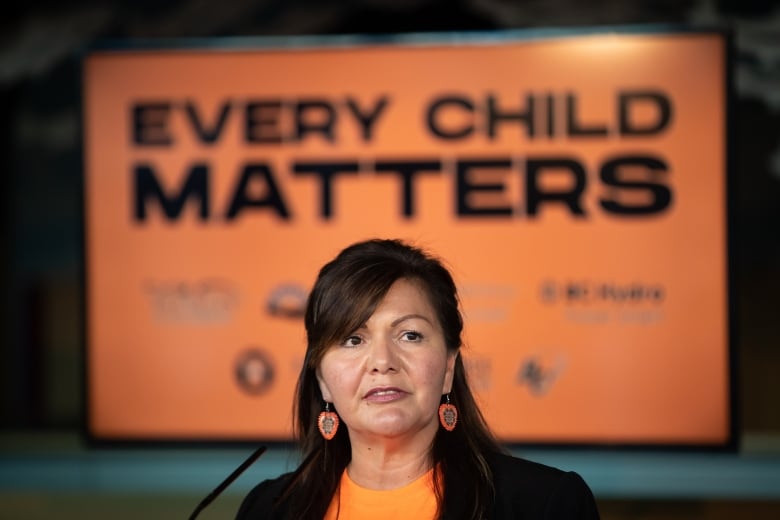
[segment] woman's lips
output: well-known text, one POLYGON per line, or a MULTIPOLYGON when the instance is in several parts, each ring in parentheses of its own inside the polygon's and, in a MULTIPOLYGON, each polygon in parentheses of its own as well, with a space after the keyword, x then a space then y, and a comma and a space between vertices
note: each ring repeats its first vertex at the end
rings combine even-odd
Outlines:
POLYGON ((364 400, 371 402, 388 402, 397 400, 402 398, 407 394, 403 390, 393 387, 381 387, 372 389, 364 395, 364 400))

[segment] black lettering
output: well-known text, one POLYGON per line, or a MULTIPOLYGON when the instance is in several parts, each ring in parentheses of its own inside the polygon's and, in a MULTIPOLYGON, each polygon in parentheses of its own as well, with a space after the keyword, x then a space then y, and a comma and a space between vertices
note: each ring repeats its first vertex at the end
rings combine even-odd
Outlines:
POLYGON ((524 124, 528 138, 535 135, 534 123, 534 98, 530 95, 526 95, 526 108, 513 111, 500 112, 497 106, 497 102, 494 95, 487 96, 487 114, 488 136, 493 140, 496 136, 496 131, 497 123, 505 121, 515 121, 524 124))
POLYGON ((203 143, 208 144, 213 144, 219 139, 230 111, 231 105, 229 100, 224 101, 219 109, 216 120, 210 127, 203 122, 197 110, 196 104, 192 101, 185 102, 185 111, 199 140, 203 143))
POLYGON ((295 163, 293 169, 296 175, 314 174, 319 176, 321 181, 321 210, 320 215, 325 219, 330 219, 333 213, 332 206, 332 185, 333 179, 339 174, 356 175, 359 170, 359 164, 356 162, 344 162, 342 163, 295 163))
POLYGON ((668 186, 660 181, 668 171, 668 165, 662 160, 654 157, 640 156, 626 156, 609 160, 604 163, 600 172, 600 178, 605 185, 623 190, 645 190, 650 197, 649 203, 632 205, 621 202, 617 196, 612 198, 600 200, 600 205, 609 212, 618 215, 648 215, 664 212, 672 203, 672 192, 668 186), (629 180, 621 178, 621 171, 627 170, 644 172, 646 180, 642 181, 629 180))
POLYGON ((569 301, 577 300, 578 301, 584 301, 588 299, 589 291, 587 285, 580 283, 575 282, 571 282, 565 285, 566 299, 569 301))
POLYGON ((296 140, 301 142, 307 134, 314 133, 319 133, 328 141, 332 143, 336 141, 333 128, 336 120, 336 112, 332 105, 326 100, 312 99, 314 100, 299 101, 295 104, 296 140))
POLYGON ((257 163, 255 164, 248 164, 244 167, 240 178, 236 186, 232 200, 226 213, 226 220, 234 220, 245 207, 272 208, 278 216, 284 219, 289 219, 290 215, 280 191, 274 179, 272 171, 266 164, 257 163), (263 196, 257 197, 250 196, 250 183, 262 182, 265 189, 263 196))
POLYGON ((577 98, 575 94, 570 93, 566 95, 567 132, 571 136, 606 136, 608 133, 606 126, 594 126, 588 127, 584 126, 578 121, 577 112, 577 98))
POLYGON ((402 183, 402 215, 406 218, 411 218, 415 214, 413 180, 416 175, 424 171, 440 173, 441 169, 441 161, 431 160, 433 161, 402 162, 380 161, 375 164, 375 171, 378 173, 397 173, 401 179, 402 183))
POLYGON ((585 213, 581 205, 581 198, 586 186, 586 173, 584 167, 578 161, 564 158, 551 158, 547 159, 528 159, 526 166, 526 189, 527 215, 537 215, 540 205, 552 202, 560 202, 567 206, 572 215, 584 217, 585 213), (566 171, 572 175, 574 182, 570 190, 566 191, 541 191, 539 181, 541 176, 546 170, 566 171))
POLYGON ((469 202, 469 196, 473 193, 495 193, 500 194, 505 191, 505 185, 501 183, 486 183, 478 184, 469 179, 469 175, 473 169, 507 169, 511 167, 511 160, 488 160, 458 161, 456 168, 456 211, 458 216, 504 216, 513 214, 511 206, 476 207, 469 202))
POLYGON ((474 125, 466 123, 462 128, 457 128, 448 130, 441 127, 437 116, 439 111, 445 108, 449 105, 454 107, 463 109, 473 115, 474 109, 474 105, 469 99, 455 96, 437 98, 428 108, 426 114, 426 122, 428 130, 434 135, 443 139, 461 139, 470 135, 474 132, 474 125))
POLYGON ((545 97, 546 110, 547 136, 551 138, 555 136, 555 124, 556 120, 555 115, 555 98, 553 94, 547 94, 545 97))
POLYGON ((180 215, 186 202, 190 199, 199 199, 199 218, 204 221, 209 218, 209 167, 204 164, 196 164, 192 166, 179 192, 167 195, 158 181, 152 166, 145 164, 135 165, 134 171, 134 218, 138 221, 145 221, 147 217, 147 205, 153 200, 158 202, 166 218, 170 220, 176 220, 180 215))
POLYGON ((668 127, 672 116, 671 100, 664 94, 660 92, 648 91, 639 91, 635 92, 619 93, 619 130, 621 135, 647 135, 658 134, 668 127), (632 120, 631 113, 633 107, 640 103, 655 105, 657 116, 656 121, 646 123, 642 126, 632 120))
POLYGON ((245 111, 246 115, 245 122, 245 140, 249 143, 263 143, 276 144, 282 142, 279 119, 282 106, 281 100, 272 100, 247 103, 245 111))
POLYGON ((367 112, 363 112, 354 100, 350 98, 347 99, 346 105, 350 110, 357 120, 361 127, 363 140, 367 142, 373 140, 373 127, 379 117, 389 102, 387 95, 383 95, 375 104, 374 107, 367 112))
POLYGON ((131 110, 132 114, 131 118, 132 124, 132 129, 131 133, 134 144, 140 146, 169 146, 174 144, 167 125, 171 107, 170 102, 158 102, 154 103, 133 104, 131 110))

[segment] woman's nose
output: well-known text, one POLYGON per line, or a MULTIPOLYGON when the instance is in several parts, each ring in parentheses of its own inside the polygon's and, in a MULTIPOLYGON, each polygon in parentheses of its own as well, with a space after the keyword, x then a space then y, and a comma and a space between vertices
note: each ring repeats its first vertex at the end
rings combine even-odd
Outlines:
POLYGON ((391 339, 387 338, 383 338, 373 342, 368 350, 369 356, 368 369, 372 372, 383 373, 397 370, 397 354, 395 346, 391 339))

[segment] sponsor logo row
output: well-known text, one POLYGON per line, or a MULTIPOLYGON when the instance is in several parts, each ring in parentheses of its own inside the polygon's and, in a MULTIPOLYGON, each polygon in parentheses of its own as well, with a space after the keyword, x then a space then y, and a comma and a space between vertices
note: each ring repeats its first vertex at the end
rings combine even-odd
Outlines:
MULTIPOLYGON (((513 375, 513 383, 533 397, 541 398, 548 394, 565 374, 568 361, 564 352, 553 354, 529 354, 515 362, 516 368, 513 375)), ((240 352, 235 361, 233 375, 234 382, 243 392, 251 396, 261 396, 269 391, 275 383, 280 374, 278 363, 271 352, 259 347, 250 347, 240 352)), ((477 392, 489 391, 494 380, 493 369, 493 362, 490 358, 469 356, 464 361, 470 386, 477 392)))
MULTIPOLYGON (((163 322, 182 322, 202 324, 222 324, 231 320, 240 302, 240 292, 237 284, 218 278, 206 278, 198 281, 148 281, 143 288, 155 320, 163 322)), ((544 306, 559 306, 567 308, 592 308, 596 309, 629 308, 659 309, 665 301, 667 291, 663 284, 634 282, 630 283, 544 280, 535 292, 537 300, 544 306)), ((474 283, 463 286, 460 291, 467 305, 466 318, 482 321, 497 321, 507 317, 508 309, 520 296, 520 292, 515 286, 507 285, 474 283)), ((308 290, 300 284, 292 282, 284 282, 278 284, 264 299, 261 308, 265 314, 272 317, 297 319, 303 317, 308 290)), ((593 316, 585 320, 582 315, 569 313, 565 315, 575 321, 594 321, 593 316)), ((596 316, 596 320, 602 319, 604 315, 596 316)))

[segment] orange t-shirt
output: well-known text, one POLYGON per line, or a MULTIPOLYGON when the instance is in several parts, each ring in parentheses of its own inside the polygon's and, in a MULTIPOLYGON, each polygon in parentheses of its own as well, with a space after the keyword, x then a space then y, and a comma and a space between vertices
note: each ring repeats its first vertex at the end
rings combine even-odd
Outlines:
POLYGON ((426 473, 406 486, 397 489, 385 490, 374 490, 361 487, 352 481, 345 470, 342 475, 339 488, 333 498, 323 520, 361 520, 365 519, 378 520, 396 520, 400 518, 405 518, 425 520, 436 518, 437 504, 432 482, 433 468, 426 473))

